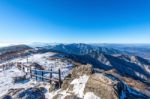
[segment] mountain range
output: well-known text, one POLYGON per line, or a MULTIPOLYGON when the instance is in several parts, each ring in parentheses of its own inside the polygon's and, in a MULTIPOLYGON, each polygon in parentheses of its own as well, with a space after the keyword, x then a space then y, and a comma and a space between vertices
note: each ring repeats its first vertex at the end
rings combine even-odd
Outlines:
POLYGON ((0 49, 1 57, 3 54, 7 55, 7 53, 14 52, 18 52, 22 53, 27 50, 32 50, 30 53, 24 55, 26 55, 31 54, 36 52, 37 53, 53 51, 51 52, 55 52, 59 53, 53 56, 55 57, 59 56, 74 60, 75 61, 84 64, 91 64, 93 67, 93 72, 98 73, 103 73, 107 76, 112 78, 121 80, 126 83, 131 87, 139 91, 144 94, 149 95, 150 95, 150 62, 148 59, 149 54, 145 56, 145 55, 141 53, 146 53, 150 52, 150 47, 146 46, 134 47, 126 45, 105 45, 89 44, 85 44, 81 43, 77 44, 73 43, 75 44, 40 44, 40 46, 35 44, 31 46, 32 45, 21 45, 13 46, 2 48, 0 49))

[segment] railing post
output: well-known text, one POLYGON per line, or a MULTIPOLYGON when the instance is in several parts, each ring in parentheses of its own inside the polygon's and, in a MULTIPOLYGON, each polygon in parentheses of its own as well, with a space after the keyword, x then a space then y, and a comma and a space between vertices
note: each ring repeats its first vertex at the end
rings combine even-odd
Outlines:
POLYGON ((23 65, 22 70, 23 68, 23 72, 25 72, 25 67, 23 65))
POLYGON ((7 62, 5 65, 5 70, 7 70, 7 62))
POLYGON ((61 88, 61 71, 59 67, 58 73, 59 71, 58 75, 59 73, 59 88, 61 88))
POLYGON ((3 66, 3 72, 4 70, 4 64, 3 66))
POLYGON ((27 64, 28 62, 28 55, 27 57, 27 64))
POLYGON ((36 66, 35 68, 35 72, 36 82, 37 80, 37 75, 36 66))
POLYGON ((42 81, 44 81, 43 75, 44 75, 42 70, 42 81))
POLYGON ((32 74, 31 65, 30 66, 30 76, 32 79, 32 74))
POLYGON ((7 71, 8 66, 6 62, 6 68, 5 68, 7 71))
POLYGON ((51 81, 52 79, 52 69, 51 67, 50 74, 50 84, 53 82, 51 81))

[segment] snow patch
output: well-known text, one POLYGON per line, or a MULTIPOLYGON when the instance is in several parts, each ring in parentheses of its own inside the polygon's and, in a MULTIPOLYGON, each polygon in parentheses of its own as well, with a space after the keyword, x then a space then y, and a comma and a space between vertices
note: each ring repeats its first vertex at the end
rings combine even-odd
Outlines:
POLYGON ((84 99, 101 99, 93 93, 94 92, 88 92, 84 95, 84 99))
POLYGON ((17 68, 14 67, 8 70, 2 71, 0 73, 0 94, 1 92, 0 97, 7 93, 8 90, 12 88, 26 88, 30 86, 32 82, 33 84, 33 81, 31 80, 27 82, 22 83, 18 83, 14 84, 13 81, 13 77, 24 75, 24 73, 17 68))
POLYGON ((73 89, 73 93, 79 97, 81 97, 81 99, 84 95, 84 91, 85 85, 87 82, 89 78, 89 76, 85 75, 84 76, 80 76, 78 79, 74 79, 70 84, 74 85, 73 89))

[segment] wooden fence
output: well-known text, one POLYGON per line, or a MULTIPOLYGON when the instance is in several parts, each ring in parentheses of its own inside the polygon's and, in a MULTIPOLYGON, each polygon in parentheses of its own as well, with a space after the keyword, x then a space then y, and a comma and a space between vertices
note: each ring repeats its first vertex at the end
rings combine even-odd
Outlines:
POLYGON ((61 87, 61 82, 62 84, 61 77, 61 71, 59 68, 57 72, 56 71, 52 71, 52 68, 50 71, 46 70, 39 70, 35 68, 33 70, 30 66, 30 69, 29 74, 31 78, 35 77, 36 81, 38 81, 38 78, 42 81, 48 80, 51 85, 52 83, 52 81, 59 84, 60 89, 61 87), (55 74, 58 75, 58 78, 55 78, 51 75, 55 74), (44 74, 49 74, 49 76, 44 76, 44 74))
POLYGON ((0 67, 3 71, 11 68, 16 64, 14 63, 8 63, 0 65, 0 67))
POLYGON ((17 63, 9 63, 1 65, 0 64, 0 69, 1 67, 3 71, 13 67, 14 66, 15 66, 21 70, 27 75, 25 76, 30 75, 30 78, 35 78, 37 82, 39 77, 40 79, 41 77, 41 81, 45 81, 45 80, 49 82, 51 85, 53 81, 54 82, 58 84, 60 89, 61 87, 62 82, 61 77, 61 71, 59 68, 58 71, 53 71, 52 68, 48 71, 49 70, 40 70, 35 68, 37 67, 31 68, 34 66, 27 66, 19 62, 15 62, 17 63), (53 74, 58 75, 58 78, 55 78, 52 76, 53 74), (46 74, 44 73, 49 74, 49 77, 43 75, 46 74), (40 74, 37 73, 40 72, 40 74))

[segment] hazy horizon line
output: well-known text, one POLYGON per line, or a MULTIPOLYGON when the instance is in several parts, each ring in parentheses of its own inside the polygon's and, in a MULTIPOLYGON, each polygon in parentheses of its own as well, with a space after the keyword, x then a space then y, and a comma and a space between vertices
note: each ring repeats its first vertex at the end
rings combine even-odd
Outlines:
POLYGON ((22 44, 27 45, 29 45, 36 44, 34 45, 38 44, 42 44, 40 45, 45 44, 93 44, 97 45, 95 44, 100 45, 150 45, 150 43, 100 43, 102 42, 98 43, 99 42, 94 43, 90 42, 92 43, 88 42, 90 43, 80 42, 72 42, 68 43, 64 42, 25 42, 27 43, 23 42, 13 43, 7 43, 9 42, 5 43, 7 42, 3 43, 5 42, 1 43, 0 41, 0 47, 6 47, 4 46, 8 47, 6 46, 20 45, 24 45, 22 44))

